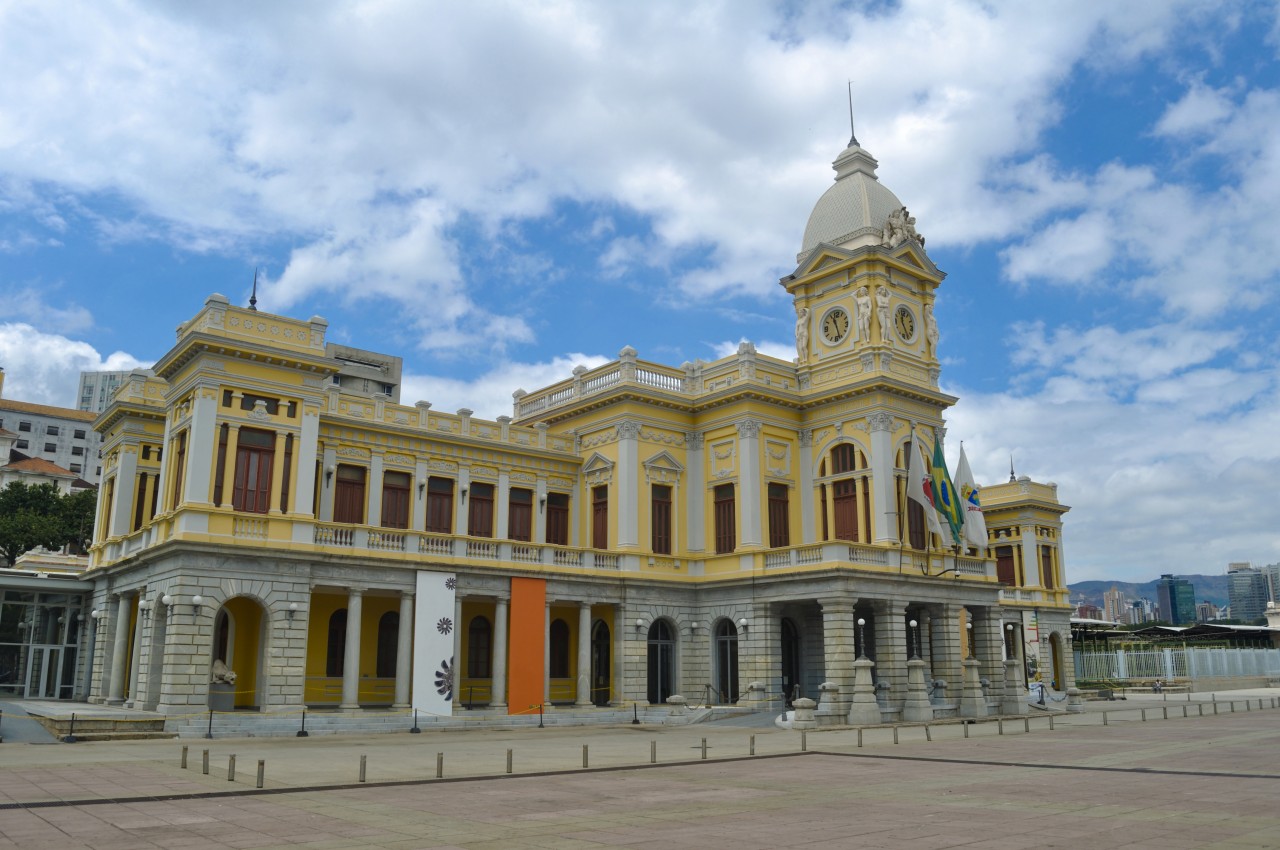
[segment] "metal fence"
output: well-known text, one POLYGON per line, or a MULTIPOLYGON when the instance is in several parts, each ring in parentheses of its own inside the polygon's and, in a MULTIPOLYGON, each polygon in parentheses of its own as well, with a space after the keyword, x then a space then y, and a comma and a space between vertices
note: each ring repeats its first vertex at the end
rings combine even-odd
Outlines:
POLYGON ((1133 650, 1115 650, 1107 652, 1078 652, 1074 654, 1076 679, 1092 681, 1110 681, 1196 679, 1263 676, 1280 676, 1280 649, 1210 648, 1180 648, 1133 650))

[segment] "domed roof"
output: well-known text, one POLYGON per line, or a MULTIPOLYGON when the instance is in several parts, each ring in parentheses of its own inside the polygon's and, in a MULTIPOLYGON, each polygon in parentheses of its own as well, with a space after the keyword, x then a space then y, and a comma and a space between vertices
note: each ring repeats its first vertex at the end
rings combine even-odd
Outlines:
POLYGON ((797 263, 820 243, 850 248, 881 243, 885 225, 891 214, 901 209, 904 205, 890 190, 878 181, 875 172, 878 163, 870 153, 860 146, 855 137, 833 163, 837 181, 819 199, 810 216, 804 233, 801 251, 797 256, 797 263))

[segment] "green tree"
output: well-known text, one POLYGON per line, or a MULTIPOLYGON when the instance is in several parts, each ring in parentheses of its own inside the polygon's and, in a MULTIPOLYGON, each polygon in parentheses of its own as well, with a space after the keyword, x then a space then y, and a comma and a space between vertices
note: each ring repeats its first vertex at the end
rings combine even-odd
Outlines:
POLYGON ((77 552, 87 553, 92 540, 98 493, 97 489, 87 489, 62 497, 60 515, 63 542, 71 544, 77 552))
POLYGON ((28 485, 22 482, 12 482, 0 492, 0 553, 10 566, 24 553, 38 547, 60 549, 66 540, 61 496, 54 484, 28 485))

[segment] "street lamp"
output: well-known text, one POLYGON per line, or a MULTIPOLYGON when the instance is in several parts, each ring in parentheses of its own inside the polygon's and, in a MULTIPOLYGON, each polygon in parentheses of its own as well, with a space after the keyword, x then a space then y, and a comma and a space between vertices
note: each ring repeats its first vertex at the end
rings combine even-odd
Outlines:
POLYGON ((918 660, 920 656, 920 644, 917 620, 913 619, 909 621, 910 632, 909 636, 909 650, 912 660, 918 660))

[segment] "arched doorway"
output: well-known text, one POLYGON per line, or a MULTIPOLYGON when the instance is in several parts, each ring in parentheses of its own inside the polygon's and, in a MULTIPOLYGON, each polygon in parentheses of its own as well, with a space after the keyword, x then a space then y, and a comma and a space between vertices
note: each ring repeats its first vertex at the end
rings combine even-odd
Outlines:
POLYGON ((724 704, 736 704, 739 695, 738 690, 738 635, 734 623, 728 619, 723 619, 717 623, 715 631, 715 656, 714 685, 719 696, 724 704))
POLYGON ((1056 690, 1065 690, 1067 686, 1064 676, 1063 663, 1062 640, 1059 633, 1055 632, 1049 636, 1049 642, 1052 678, 1051 687, 1056 690))
POLYGON ((786 707, 790 708, 794 699, 801 695, 798 689, 802 678, 801 659, 801 645, 799 631, 791 618, 781 618, 781 667, 783 696, 786 707))
POLYGON ((667 698, 674 694, 673 685, 674 681, 675 643, 673 631, 669 623, 664 620, 655 620, 649 629, 647 645, 647 677, 648 683, 647 694, 650 704, 664 704, 667 698))
POLYGON ((228 599, 215 615, 209 666, 220 659, 236 676, 234 686, 234 708, 255 708, 263 704, 260 695, 267 685, 258 672, 264 668, 262 661, 264 654, 264 609, 254 600, 244 596, 228 599))
POLYGON ((592 627, 591 640, 591 701, 598 706, 605 706, 609 704, 611 692, 610 683, 611 660, 610 649, 610 633, 608 625, 602 620, 597 620, 592 627))

